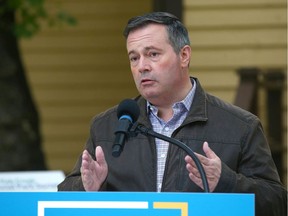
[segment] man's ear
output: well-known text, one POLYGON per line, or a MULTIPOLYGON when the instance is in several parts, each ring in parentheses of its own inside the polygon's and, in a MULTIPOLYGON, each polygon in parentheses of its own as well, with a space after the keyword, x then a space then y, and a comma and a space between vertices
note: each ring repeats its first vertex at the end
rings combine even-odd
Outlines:
POLYGON ((190 62, 191 54, 191 47, 189 45, 185 45, 181 50, 180 52, 180 56, 182 67, 188 67, 190 62))

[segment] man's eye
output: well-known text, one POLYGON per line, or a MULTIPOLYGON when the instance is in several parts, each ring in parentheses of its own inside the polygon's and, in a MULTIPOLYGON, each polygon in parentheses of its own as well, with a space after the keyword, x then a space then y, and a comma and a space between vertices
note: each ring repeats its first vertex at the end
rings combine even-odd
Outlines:
POLYGON ((149 54, 151 55, 149 56, 153 57, 157 57, 159 54, 160 53, 153 52, 149 54))
POLYGON ((130 62, 134 62, 137 61, 137 57, 130 57, 130 62))

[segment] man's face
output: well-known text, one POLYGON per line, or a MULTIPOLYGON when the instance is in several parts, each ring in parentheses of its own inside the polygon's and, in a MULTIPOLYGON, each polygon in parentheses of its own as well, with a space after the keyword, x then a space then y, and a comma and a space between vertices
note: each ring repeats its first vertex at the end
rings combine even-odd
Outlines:
POLYGON ((184 78, 187 82, 187 71, 183 70, 183 67, 188 66, 183 64, 181 54, 176 54, 168 40, 168 35, 165 26, 157 24, 149 24, 149 25, 135 30, 130 33, 127 39, 127 49, 129 57, 131 69, 136 86, 140 94, 146 99, 155 105, 163 105, 170 103, 175 100, 177 100, 177 95, 182 87, 184 78))

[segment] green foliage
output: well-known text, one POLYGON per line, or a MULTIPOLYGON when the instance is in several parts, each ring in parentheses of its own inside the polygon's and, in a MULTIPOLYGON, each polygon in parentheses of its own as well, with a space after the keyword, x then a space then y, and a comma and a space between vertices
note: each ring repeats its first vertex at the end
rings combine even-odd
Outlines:
POLYGON ((17 37, 22 37, 27 38, 31 37, 37 33, 40 29, 41 25, 45 22, 50 26, 60 25, 64 24, 71 25, 76 25, 77 22, 75 18, 68 13, 63 10, 59 7, 55 13, 51 14, 45 7, 45 0, 0 0, 0 24, 2 28, 5 27, 9 27, 14 33, 17 37), (10 23, 1 23, 8 20, 1 19, 5 14, 11 12, 15 14, 16 18, 14 22, 10 23))

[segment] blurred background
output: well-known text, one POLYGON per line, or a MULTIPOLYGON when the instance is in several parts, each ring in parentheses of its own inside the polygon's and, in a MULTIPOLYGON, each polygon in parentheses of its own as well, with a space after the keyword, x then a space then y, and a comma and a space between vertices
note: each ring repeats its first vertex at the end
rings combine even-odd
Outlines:
MULTIPOLYGON (((191 75, 199 78, 204 88, 209 92, 229 102, 237 105, 258 115, 262 122, 276 163, 283 182, 287 188, 287 2, 283 0, 184 0, 180 1, 166 0, 48 0, 39 2, 44 5, 47 11, 52 13, 60 9, 67 12, 60 14, 60 22, 52 27, 42 20, 36 28, 37 33, 24 38, 4 28, 0 36, 0 171, 49 170, 62 170, 66 173, 70 172, 83 149, 89 134, 90 121, 92 117, 110 107, 116 105, 123 99, 136 96, 137 92, 131 76, 124 38, 121 33, 130 17, 153 11, 168 11, 178 16, 188 28, 192 45, 191 75)), ((7 2, 15 3, 15 0, 7 0, 0 3, 0 11, 1 27, 9 26, 22 19, 19 14, 25 14, 25 10, 20 11, 10 10, 8 14, 3 12, 7 2)), ((29 4, 33 4, 33 0, 26 0, 29 4)))

